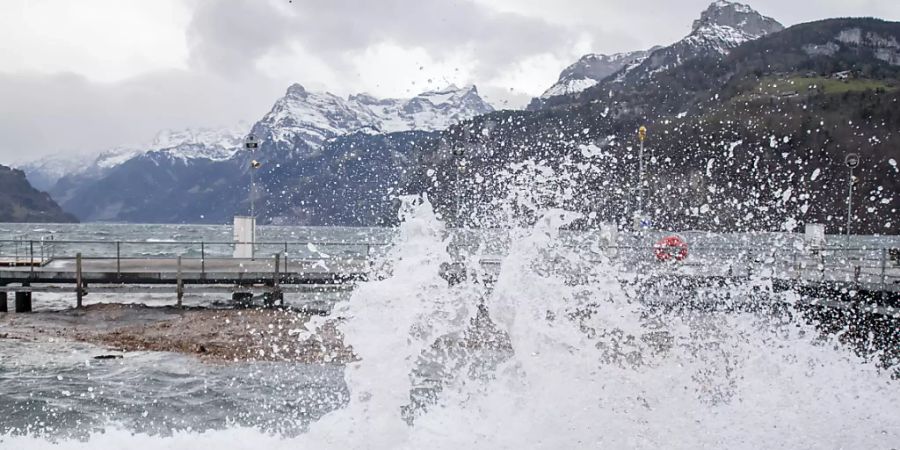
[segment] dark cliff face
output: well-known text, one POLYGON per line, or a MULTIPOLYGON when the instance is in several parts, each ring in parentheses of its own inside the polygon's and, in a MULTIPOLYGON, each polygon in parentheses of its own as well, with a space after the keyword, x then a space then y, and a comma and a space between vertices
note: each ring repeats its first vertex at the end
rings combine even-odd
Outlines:
POLYGON ((24 172, 0 165, 0 222, 57 222, 61 223, 76 222, 76 218, 62 210, 51 198, 46 192, 39 191, 30 185, 26 179, 24 172))

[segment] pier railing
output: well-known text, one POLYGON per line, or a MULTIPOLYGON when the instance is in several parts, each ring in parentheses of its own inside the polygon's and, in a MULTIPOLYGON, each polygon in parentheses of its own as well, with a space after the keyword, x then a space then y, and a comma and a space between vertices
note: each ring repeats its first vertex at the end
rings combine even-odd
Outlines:
MULTIPOLYGON (((99 260, 114 261, 118 272, 128 261, 137 260, 169 259, 198 260, 200 270, 205 271, 207 262, 218 260, 232 260, 235 247, 246 243, 229 241, 109 240, 0 239, 0 266, 31 267, 41 267, 53 261, 74 260, 80 253, 82 260, 99 260)), ((278 254, 286 270, 291 261, 308 261, 342 259, 357 259, 368 260, 377 255, 386 244, 377 242, 314 241, 258 241, 253 244, 254 257, 244 259, 259 260, 268 259, 278 254)))
MULTIPOLYGON (((657 262, 654 254, 655 246, 635 245, 618 246, 584 242, 576 247, 576 251, 586 251, 629 270, 650 271, 677 271, 684 274, 737 277, 755 275, 804 281, 851 283, 889 291, 900 291, 900 249, 888 246, 818 247, 787 245, 691 245, 687 259, 674 264, 657 262)), ((194 262, 201 274, 207 270, 207 263, 218 260, 235 260, 232 256, 236 245, 244 243, 216 241, 120 240, 56 240, 51 238, 0 240, 0 266, 41 267, 55 260, 74 260, 78 253, 85 260, 115 261, 116 273, 131 260, 180 259, 194 262)), ((389 245, 382 242, 315 241, 261 241, 254 244, 254 259, 268 259, 275 255, 281 257, 282 271, 289 272, 292 262, 330 260, 373 260, 389 245)))

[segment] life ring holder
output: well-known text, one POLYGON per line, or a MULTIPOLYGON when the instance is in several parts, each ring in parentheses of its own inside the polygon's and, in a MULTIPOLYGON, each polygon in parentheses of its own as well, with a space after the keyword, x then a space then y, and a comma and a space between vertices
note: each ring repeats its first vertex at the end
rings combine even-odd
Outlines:
POLYGON ((661 262, 677 261, 679 262, 685 260, 688 256, 688 245, 686 241, 680 237, 675 235, 662 238, 655 244, 653 249, 656 259, 661 262))

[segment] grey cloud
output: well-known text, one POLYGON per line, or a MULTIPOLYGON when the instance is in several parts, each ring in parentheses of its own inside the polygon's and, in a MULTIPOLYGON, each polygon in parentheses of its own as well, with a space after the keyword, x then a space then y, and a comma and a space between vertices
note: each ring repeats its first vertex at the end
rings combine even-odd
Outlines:
POLYGON ((193 60, 221 69, 234 70, 249 59, 258 58, 285 45, 290 40, 296 41, 306 50, 336 65, 341 54, 363 50, 374 43, 385 41, 404 46, 424 47, 432 56, 439 56, 463 47, 472 46, 478 51, 481 73, 490 72, 532 54, 544 52, 558 52, 576 39, 573 30, 537 19, 509 13, 499 13, 467 1, 443 1, 394 0, 372 1, 338 0, 323 2, 301 1, 276 6, 267 1, 240 0, 231 2, 201 2, 196 10, 189 32, 193 60), (291 14, 284 14, 285 5, 291 14))
POLYGON ((193 126, 230 126, 249 117, 260 117, 271 105, 272 100, 284 90, 282 86, 275 90, 270 82, 256 78, 235 82, 185 71, 170 71, 150 74, 118 83, 96 83, 75 75, 66 74, 47 76, 0 74, 0 137, 0 155, 4 163, 23 160, 54 153, 75 153, 107 149, 129 143, 148 142, 160 129, 180 129, 193 126))

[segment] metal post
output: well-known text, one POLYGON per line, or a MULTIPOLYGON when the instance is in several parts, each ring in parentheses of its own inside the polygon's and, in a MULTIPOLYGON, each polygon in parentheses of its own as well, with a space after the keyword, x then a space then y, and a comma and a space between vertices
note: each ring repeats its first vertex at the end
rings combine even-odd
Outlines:
POLYGON ((881 286, 882 284, 881 292, 881 296, 883 300, 887 294, 886 273, 886 268, 888 256, 888 249, 885 247, 882 248, 881 263, 881 286))
POLYGON ((33 278, 34 276, 34 250, 33 241, 29 239, 30 257, 30 277, 33 278))
POLYGON ((177 297, 177 306, 180 307, 182 306, 182 302, 184 291, 183 287, 182 270, 182 258, 180 254, 177 258, 177 283, 176 287, 177 297))
POLYGON ((638 128, 639 148, 639 175, 637 195, 637 231, 643 231, 643 207, 644 200, 643 196, 644 188, 644 141, 646 137, 647 128, 644 125, 638 128))
POLYGON ((644 184, 643 180, 644 176, 644 144, 643 139, 640 140, 639 161, 639 176, 638 199, 638 209, 637 207, 639 218, 639 228, 643 220, 643 196, 644 184))
POLYGON ((250 172, 251 179, 250 194, 250 216, 255 218, 255 209, 254 204, 255 198, 255 169, 251 167, 250 172))
POLYGON ((121 278, 121 260, 120 247, 120 243, 118 240, 116 243, 116 256, 117 278, 121 278))
POLYGON ((76 254, 76 308, 82 308, 83 304, 83 292, 82 285, 83 287, 82 266, 82 255, 80 252, 76 254))
POLYGON ((202 240, 201 243, 201 278, 205 280, 205 244, 202 240))
POLYGON ((274 256, 274 266, 273 285, 277 291, 277 287, 278 289, 280 278, 280 254, 276 253, 274 256))
POLYGON ((847 246, 850 247, 850 240, 852 217, 852 206, 853 184, 853 168, 850 168, 849 184, 848 193, 847 203, 848 207, 846 232, 847 236, 847 246))

